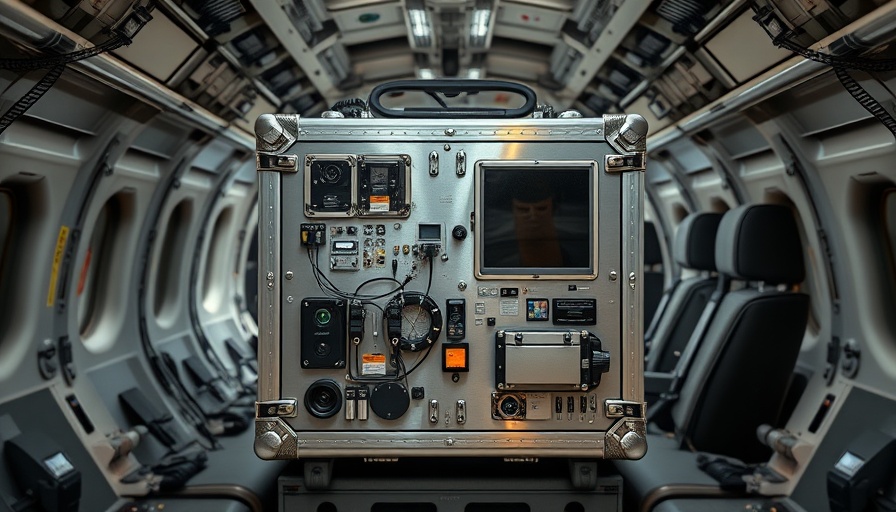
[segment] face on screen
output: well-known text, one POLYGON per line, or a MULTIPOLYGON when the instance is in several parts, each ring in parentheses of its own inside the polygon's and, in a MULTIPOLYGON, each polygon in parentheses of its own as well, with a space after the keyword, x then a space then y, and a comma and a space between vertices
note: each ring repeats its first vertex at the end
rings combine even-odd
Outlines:
POLYGON ((483 273, 509 274, 590 272, 593 254, 591 179, 592 168, 588 166, 573 168, 490 167, 484 166, 481 184, 482 215, 481 220, 483 228, 481 262, 483 273))

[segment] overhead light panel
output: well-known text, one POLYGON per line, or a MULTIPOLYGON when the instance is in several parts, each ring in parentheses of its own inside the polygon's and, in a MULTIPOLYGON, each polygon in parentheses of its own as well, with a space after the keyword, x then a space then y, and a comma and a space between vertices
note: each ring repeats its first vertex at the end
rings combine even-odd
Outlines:
POLYGON ((492 16, 495 6, 491 0, 477 0, 473 11, 470 18, 469 47, 474 48, 483 49, 487 47, 489 43, 491 29, 493 24, 492 20, 492 16))
POLYGON ((433 42, 433 24, 422 0, 409 0, 406 2, 407 18, 409 26, 409 40, 413 48, 428 48, 432 46, 433 42))

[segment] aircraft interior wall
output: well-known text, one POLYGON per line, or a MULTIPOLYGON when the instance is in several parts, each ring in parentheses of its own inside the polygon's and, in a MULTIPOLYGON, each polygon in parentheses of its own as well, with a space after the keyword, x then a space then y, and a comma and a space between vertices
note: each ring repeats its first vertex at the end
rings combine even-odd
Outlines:
MULTIPOLYGON (((259 459, 253 451, 258 352, 259 214, 254 121, 260 114, 277 112, 317 118, 337 100, 362 97, 376 84, 396 78, 444 74, 450 55, 418 46, 405 15, 415 2, 277 2, 280 12, 261 0, 242 2, 245 15, 218 33, 186 14, 194 3, 162 0, 131 45, 66 66, 58 80, 24 113, 0 131, 0 459, 0 510, 196 510, 257 511, 284 510, 277 477, 298 466, 259 459), (49 456, 61 451, 80 477, 80 508, 52 508, 43 497, 24 492, 22 459, 12 460, 10 441, 33 437, 49 456), (327 15, 309 43, 297 35, 302 25, 283 13, 283 6, 322 5, 327 15), (246 63, 237 49, 250 34, 273 53, 270 61, 246 63), (185 487, 162 478, 176 465, 191 476, 185 487), (240 91, 227 99, 208 90, 238 83, 240 91), (363 13, 376 14, 374 26, 358 20, 363 13), (202 73, 216 67, 215 81, 202 73)), ((702 272, 684 267, 673 258, 676 230, 692 213, 726 213, 748 204, 783 204, 795 215, 806 276, 795 288, 809 296, 809 312, 792 382, 775 428, 788 442, 758 454, 760 465, 781 478, 752 479, 748 495, 675 489, 646 503, 627 479, 620 490, 619 510, 681 512, 772 506, 795 511, 831 510, 826 492, 829 473, 866 432, 896 433, 896 135, 853 98, 830 68, 771 45, 746 2, 726 2, 709 8, 705 29, 682 35, 656 12, 668 2, 610 2, 616 34, 571 28, 573 16, 593 2, 498 1, 486 48, 460 54, 460 73, 492 67, 488 77, 529 83, 544 103, 592 117, 611 112, 637 113, 648 121, 644 216, 657 230, 661 262, 645 270, 661 273, 663 288, 702 272), (659 57, 633 65, 623 55, 649 32, 664 32, 672 40, 659 57), (687 81, 693 96, 672 89, 687 81), (528 24, 537 13, 545 23, 528 24)), ((32 57, 44 45, 73 51, 76 42, 101 41, 102 29, 145 2, 109 2, 104 14, 73 8, 78 2, 0 0, 0 111, 5 112, 39 82, 47 70, 15 71, 5 60, 32 57)), ((841 36, 860 33, 881 60, 891 56, 896 33, 896 3, 845 2, 857 10, 843 25, 808 35, 834 53, 841 36)), ((896 66, 872 73, 852 72, 857 82, 892 116, 896 102, 896 66)), ((866 511, 896 506, 895 463, 882 468, 891 475, 866 511)), ((621 475, 612 462, 599 461, 600 475, 621 475)), ((647 459, 672 452, 650 443, 647 459)), ((733 279, 732 291, 756 284, 733 279)), ((754 367, 755 379, 763 379, 762 363, 754 367)), ((758 358, 774 361, 774 351, 758 358)))

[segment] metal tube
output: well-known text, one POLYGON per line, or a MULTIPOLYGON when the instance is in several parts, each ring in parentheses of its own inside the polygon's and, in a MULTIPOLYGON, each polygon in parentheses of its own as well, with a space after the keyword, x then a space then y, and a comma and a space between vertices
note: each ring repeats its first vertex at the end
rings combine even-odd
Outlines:
MULTIPOLYGON (((782 91, 816 76, 829 69, 825 64, 795 56, 744 85, 735 89, 689 116, 648 138, 648 149, 653 151, 674 141, 680 137, 691 134, 703 129, 729 114, 740 111, 782 91)), ((893 25, 896 21, 896 3, 890 2, 815 44, 811 48, 817 50, 828 49, 831 54, 840 54, 852 47, 841 41, 848 36, 852 41, 861 41, 867 45, 881 44, 893 38, 894 34, 893 25)))
MULTIPOLYGON (((164 110, 176 113, 199 127, 215 133, 241 146, 254 150, 255 142, 253 137, 197 104, 113 57, 103 54, 70 64, 69 67, 87 75, 113 88, 146 101, 164 110)), ((39 48, 39 41, 48 41, 61 38, 63 44, 69 43, 72 48, 94 46, 90 42, 51 20, 20 1, 14 0, 0 0, 0 32, 31 48, 39 48)))

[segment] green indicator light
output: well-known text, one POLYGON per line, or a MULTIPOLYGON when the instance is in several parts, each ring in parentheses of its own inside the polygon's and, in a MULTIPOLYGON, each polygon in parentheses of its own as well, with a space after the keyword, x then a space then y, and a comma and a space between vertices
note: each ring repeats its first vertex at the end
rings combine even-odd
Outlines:
POLYGON ((376 21, 380 19, 380 14, 376 13, 364 13, 359 16, 359 22, 364 23, 371 23, 376 21))
POLYGON ((322 308, 315 311, 315 320, 318 325, 323 326, 327 325, 331 319, 331 314, 329 310, 322 308))

